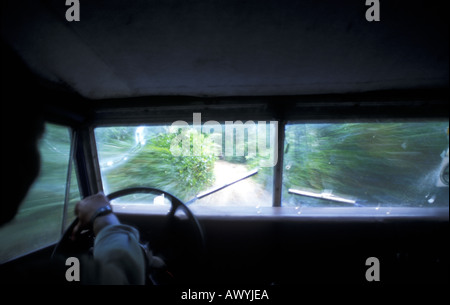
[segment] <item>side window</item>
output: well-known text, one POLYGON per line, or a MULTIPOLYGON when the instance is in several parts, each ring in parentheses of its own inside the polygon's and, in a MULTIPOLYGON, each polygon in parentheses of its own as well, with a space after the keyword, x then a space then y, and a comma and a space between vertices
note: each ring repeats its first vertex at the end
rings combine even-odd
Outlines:
POLYGON ((78 187, 74 167, 72 166, 69 196, 69 206, 64 209, 69 166, 69 161, 73 163, 70 159, 71 137, 70 128, 51 124, 47 124, 44 136, 40 139, 39 148, 41 159, 41 166, 40 173, 21 205, 17 215, 11 222, 3 226, 0 230, 0 263, 39 249, 47 246, 57 241, 60 236, 64 226, 69 225, 73 214, 73 205, 79 197, 78 187), (63 216, 65 209, 67 217, 63 225, 63 216))

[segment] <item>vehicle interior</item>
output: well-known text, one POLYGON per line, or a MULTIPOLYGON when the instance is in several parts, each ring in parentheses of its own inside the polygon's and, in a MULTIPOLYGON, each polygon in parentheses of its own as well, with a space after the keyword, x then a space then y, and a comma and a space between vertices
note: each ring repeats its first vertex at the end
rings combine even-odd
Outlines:
MULTIPOLYGON (((449 114, 449 23, 444 1, 380 1, 380 21, 368 21, 365 14, 370 7, 363 0, 336 1, 222 0, 80 1, 78 21, 67 21, 66 14, 70 6, 59 0, 2 1, 2 120, 7 116, 11 134, 38 107, 45 118, 45 131, 39 143, 41 171, 13 220, 0 228, 0 282, 28 282, 26 268, 57 253, 68 257, 88 252, 92 238, 88 232, 75 244, 66 235, 75 221, 74 206, 77 201, 101 191, 107 194, 120 221, 138 229, 142 244, 167 263, 164 268, 149 268, 149 284, 230 284, 369 283, 367 259, 375 257, 379 261, 380 283, 448 283, 449 195, 449 114), (10 111, 19 104, 23 113, 10 111)), ((15 149, 9 147, 1 156, 6 159, 15 149)), ((8 190, 2 186, 2 192, 7 198, 8 190)))

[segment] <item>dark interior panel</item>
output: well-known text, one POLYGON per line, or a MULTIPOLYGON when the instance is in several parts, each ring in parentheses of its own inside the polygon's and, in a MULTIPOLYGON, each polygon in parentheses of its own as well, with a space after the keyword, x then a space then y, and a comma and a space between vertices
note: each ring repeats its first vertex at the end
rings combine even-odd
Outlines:
MULTIPOLYGON (((448 221, 398 219, 381 221, 380 220, 298 219, 288 221, 239 217, 216 218, 200 217, 200 221, 204 229, 207 247, 207 259, 194 267, 195 272, 189 274, 185 280, 189 283, 229 283, 254 284, 335 283, 361 283, 366 282, 365 274, 367 270, 366 259, 370 257, 377 257, 380 262, 380 275, 384 283, 395 283, 442 282, 448 280, 448 249, 446 245, 448 238, 448 221)), ((166 219, 162 216, 143 217, 145 216, 120 215, 123 222, 137 225, 141 233, 141 237, 152 245, 158 245, 158 238, 165 229, 166 219)))

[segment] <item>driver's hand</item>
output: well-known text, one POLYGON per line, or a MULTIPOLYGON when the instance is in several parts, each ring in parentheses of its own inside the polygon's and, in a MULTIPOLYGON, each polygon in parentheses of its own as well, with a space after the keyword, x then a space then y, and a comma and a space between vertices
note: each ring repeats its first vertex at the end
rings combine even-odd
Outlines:
MULTIPOLYGON (((75 207, 75 214, 78 218, 78 222, 74 228, 72 232, 71 238, 73 241, 76 237, 76 234, 86 229, 90 229, 90 221, 95 212, 100 208, 106 206, 111 205, 108 199, 101 191, 98 194, 87 197, 77 203, 75 207)), ((94 222, 93 226, 94 234, 97 235, 100 230, 104 227, 109 224, 114 224, 119 223, 117 217, 113 214, 108 214, 108 215, 97 217, 94 222)))

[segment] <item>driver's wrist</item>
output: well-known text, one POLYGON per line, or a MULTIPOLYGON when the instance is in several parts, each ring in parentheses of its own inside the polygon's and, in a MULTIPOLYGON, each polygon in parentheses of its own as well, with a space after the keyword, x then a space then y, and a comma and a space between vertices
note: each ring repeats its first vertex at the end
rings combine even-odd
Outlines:
POLYGON ((93 223, 93 231, 96 236, 97 236, 100 231, 105 227, 109 225, 118 224, 120 224, 120 222, 117 217, 117 216, 111 213, 106 215, 100 216, 96 218, 95 219, 93 223))

